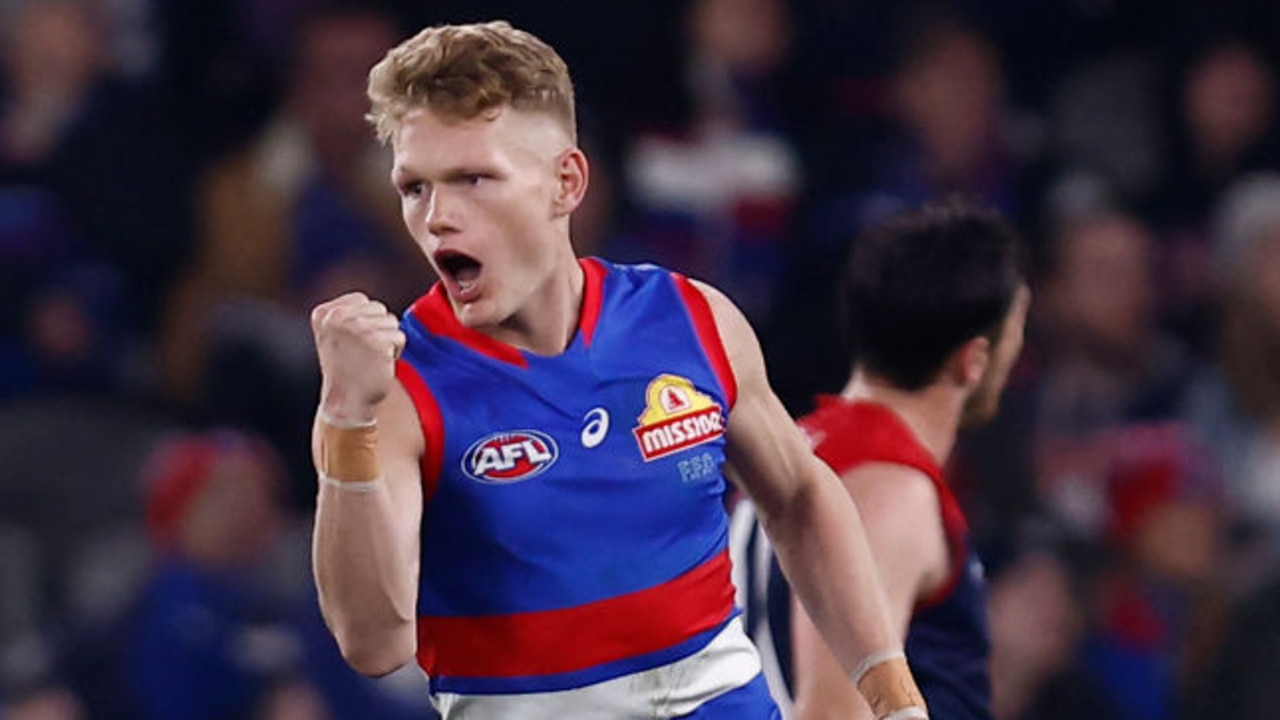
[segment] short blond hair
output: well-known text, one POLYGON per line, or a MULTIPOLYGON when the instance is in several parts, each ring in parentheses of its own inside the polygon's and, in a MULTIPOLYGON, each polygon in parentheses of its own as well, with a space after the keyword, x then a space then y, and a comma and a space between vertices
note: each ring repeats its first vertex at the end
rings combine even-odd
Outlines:
POLYGON ((409 111, 425 107, 445 117, 466 120, 505 105, 518 110, 546 113, 562 123, 570 138, 577 142, 573 87, 567 65, 554 49, 532 34, 515 28, 503 20, 484 23, 429 27, 392 49, 370 72, 368 88, 371 110, 367 116, 383 144, 390 140, 409 111))

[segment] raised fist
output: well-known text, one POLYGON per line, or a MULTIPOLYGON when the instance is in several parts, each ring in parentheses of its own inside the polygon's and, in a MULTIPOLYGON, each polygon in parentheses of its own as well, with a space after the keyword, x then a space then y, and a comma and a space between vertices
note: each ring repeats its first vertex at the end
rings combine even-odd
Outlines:
POLYGON ((405 337, 396 318, 383 303, 370 299, 361 292, 346 294, 316 307, 311 313, 311 322, 323 379, 320 406, 321 414, 337 422, 358 424, 372 421, 376 416, 378 406, 386 397, 394 382, 394 363, 405 342, 405 337))

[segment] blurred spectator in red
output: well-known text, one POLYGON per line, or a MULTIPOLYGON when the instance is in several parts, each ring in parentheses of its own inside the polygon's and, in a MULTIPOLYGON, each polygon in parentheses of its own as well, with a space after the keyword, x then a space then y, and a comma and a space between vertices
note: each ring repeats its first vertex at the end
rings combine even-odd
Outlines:
POLYGON ((1134 720, 1175 720, 1184 711, 1188 684, 1202 677, 1221 637, 1226 597, 1223 591, 1225 523, 1220 479, 1206 453, 1187 428, 1177 424, 1134 426, 1114 434, 1115 452, 1107 470, 1109 513, 1107 537, 1112 551, 1099 582, 1096 626, 1087 642, 1084 662, 1119 717, 1134 720))
POLYGON ((146 472, 146 528, 158 562, 133 614, 125 659, 126 684, 135 694, 139 715, 146 720, 215 720, 253 717, 269 700, 275 683, 289 673, 298 661, 299 639, 285 624, 288 603, 278 596, 282 590, 270 564, 276 547, 281 519, 278 497, 282 478, 278 457, 262 440, 230 431, 219 430, 165 441, 157 449, 146 472))

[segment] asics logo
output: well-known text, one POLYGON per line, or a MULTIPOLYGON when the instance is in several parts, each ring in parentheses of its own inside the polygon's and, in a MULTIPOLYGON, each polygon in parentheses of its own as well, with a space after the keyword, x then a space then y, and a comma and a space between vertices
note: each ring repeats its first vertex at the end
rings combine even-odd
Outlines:
POLYGON ((610 420, 607 410, 600 406, 589 411, 584 417, 584 425, 580 437, 582 445, 588 449, 596 447, 602 443, 609 430, 610 420))

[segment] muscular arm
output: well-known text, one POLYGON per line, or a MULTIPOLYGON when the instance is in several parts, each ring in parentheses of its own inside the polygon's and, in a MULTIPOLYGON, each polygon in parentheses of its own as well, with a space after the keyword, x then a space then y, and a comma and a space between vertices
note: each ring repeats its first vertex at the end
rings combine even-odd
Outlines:
POLYGON ((900 633, 893 627, 857 509, 833 472, 813 455, 802 435, 768 384, 762 355, 750 325, 728 299, 713 289, 699 284, 710 305, 738 384, 737 400, 729 421, 727 454, 731 473, 751 496, 787 576, 846 673, 851 676, 870 655, 901 649, 900 633))
POLYGON ((317 343, 325 376, 321 400, 313 430, 313 455, 318 473, 336 477, 320 483, 313 541, 313 567, 322 612, 347 661, 359 672, 370 675, 384 675, 411 661, 416 648, 415 611, 419 563, 419 527, 423 506, 419 462, 425 442, 409 395, 392 379, 393 348, 402 340, 393 324, 382 318, 371 333, 360 327, 317 329, 317 343), (357 432, 373 443, 372 454, 356 465, 369 468, 356 473, 374 477, 340 477, 335 474, 353 472, 348 458, 340 458, 332 447, 336 432, 357 432), (325 422, 360 423, 376 418, 374 430, 339 430, 325 422), (376 386, 373 394, 359 384, 372 382, 376 386))
MULTIPOLYGON (((887 600, 895 629, 904 637, 917 601, 945 582, 949 565, 937 494, 927 477, 915 470, 889 464, 873 464, 859 467, 840 478, 862 514, 866 535, 887 600)), ((794 700, 797 720, 859 720, 872 717, 870 709, 831 653, 812 621, 799 603, 793 603, 794 700)))

